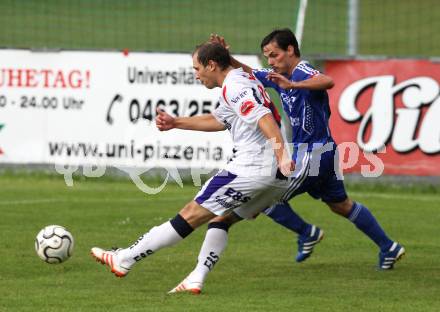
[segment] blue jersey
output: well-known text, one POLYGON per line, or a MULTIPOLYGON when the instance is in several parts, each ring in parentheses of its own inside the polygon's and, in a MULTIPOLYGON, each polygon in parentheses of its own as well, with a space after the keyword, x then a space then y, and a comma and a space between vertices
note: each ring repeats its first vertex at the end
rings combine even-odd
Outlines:
MULTIPOLYGON (((284 110, 287 114, 292 127, 292 142, 296 150, 299 145, 303 143, 308 144, 308 150, 311 151, 315 142, 324 145, 329 142, 333 142, 329 127, 329 122, 330 112, 328 95, 325 90, 294 89, 286 90, 266 78, 267 74, 273 70, 267 69, 262 69, 260 70, 254 70, 253 73, 256 77, 265 87, 269 87, 275 89, 280 95, 284 110)), ((288 80, 296 82, 306 80, 320 73, 305 61, 301 61, 295 68, 288 80)))

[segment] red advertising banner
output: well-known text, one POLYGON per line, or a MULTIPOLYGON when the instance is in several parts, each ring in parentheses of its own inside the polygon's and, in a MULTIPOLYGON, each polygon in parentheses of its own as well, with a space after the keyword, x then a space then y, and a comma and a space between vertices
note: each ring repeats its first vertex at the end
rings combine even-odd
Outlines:
POLYGON ((344 147, 356 146, 359 155, 348 155, 350 148, 343 148, 344 154, 340 160, 345 163, 344 172, 375 171, 379 158, 383 164, 383 174, 399 175, 440 176, 440 64, 422 60, 388 60, 386 61, 326 61, 326 73, 334 79, 336 85, 329 92, 331 111, 330 127, 336 142, 344 147), (357 160, 349 163, 349 156, 357 160))

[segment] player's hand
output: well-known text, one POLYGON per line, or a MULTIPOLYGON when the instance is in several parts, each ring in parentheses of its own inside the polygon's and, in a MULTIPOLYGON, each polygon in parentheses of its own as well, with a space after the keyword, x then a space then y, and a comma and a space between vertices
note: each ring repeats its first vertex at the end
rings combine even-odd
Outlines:
POLYGON ((170 115, 163 110, 157 108, 157 115, 155 119, 156 125, 159 131, 166 131, 174 128, 175 118, 170 115))
POLYGON ((281 173, 286 177, 290 177, 292 174, 295 168, 295 164, 293 160, 285 153, 285 154, 282 159, 279 163, 278 166, 281 173))
POLYGON ((274 72, 269 72, 266 77, 269 80, 273 82, 279 86, 284 89, 293 89, 294 87, 294 82, 291 81, 284 76, 278 73, 274 72))
POLYGON ((230 45, 227 44, 224 38, 225 37, 220 36, 217 34, 211 34, 210 37, 209 42, 214 43, 218 43, 228 50, 229 50, 230 46, 230 45))

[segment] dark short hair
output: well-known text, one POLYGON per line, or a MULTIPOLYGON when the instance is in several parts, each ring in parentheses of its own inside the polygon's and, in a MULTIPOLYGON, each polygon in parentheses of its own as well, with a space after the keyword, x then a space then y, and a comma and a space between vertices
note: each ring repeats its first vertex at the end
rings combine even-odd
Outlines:
POLYGON ((294 54, 298 57, 300 57, 300 52, 298 42, 294 34, 290 29, 286 28, 282 29, 277 29, 273 31, 265 37, 263 39, 260 46, 262 51, 266 45, 267 45, 272 42, 276 42, 277 44, 282 50, 287 51, 289 45, 292 45, 294 49, 294 54))
POLYGON ((219 43, 212 43, 208 42, 197 46, 194 51, 193 54, 197 53, 197 59, 199 63, 206 67, 211 60, 217 63, 222 70, 228 68, 231 64, 231 57, 229 51, 219 43))

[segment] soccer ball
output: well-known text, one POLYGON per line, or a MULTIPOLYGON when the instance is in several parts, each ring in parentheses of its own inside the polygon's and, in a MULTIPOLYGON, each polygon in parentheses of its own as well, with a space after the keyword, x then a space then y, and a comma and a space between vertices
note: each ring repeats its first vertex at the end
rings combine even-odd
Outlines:
POLYGON ((35 241, 35 249, 39 257, 44 261, 51 264, 60 263, 68 259, 72 254, 74 246, 74 240, 72 234, 67 230, 63 227, 58 225, 49 225, 42 229, 37 235, 35 241))

